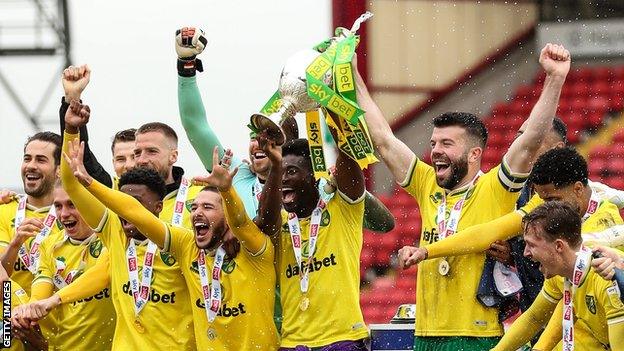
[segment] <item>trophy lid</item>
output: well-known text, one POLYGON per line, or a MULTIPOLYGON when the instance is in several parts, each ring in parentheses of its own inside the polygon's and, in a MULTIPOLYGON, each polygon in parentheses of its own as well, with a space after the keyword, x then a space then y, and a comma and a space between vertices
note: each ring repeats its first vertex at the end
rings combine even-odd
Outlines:
POLYGON ((392 324, 406 324, 415 323, 416 305, 414 304, 404 304, 399 306, 395 315, 390 322, 392 324))

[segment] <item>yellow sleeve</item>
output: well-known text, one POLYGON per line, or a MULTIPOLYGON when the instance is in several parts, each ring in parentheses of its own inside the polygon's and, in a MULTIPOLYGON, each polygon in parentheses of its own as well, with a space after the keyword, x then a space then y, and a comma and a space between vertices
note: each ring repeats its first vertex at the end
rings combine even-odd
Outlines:
POLYGON ((109 268, 110 262, 108 250, 103 250, 95 265, 93 266, 69 285, 59 290, 57 294, 60 298, 62 303, 69 303, 95 295, 110 284, 110 273, 109 268))
POLYGON ((563 311, 562 300, 560 300, 556 307, 554 312, 544 331, 541 335, 537 343, 532 347, 536 350, 551 350, 561 341, 562 337, 562 325, 563 311))
POLYGON ((11 224, 11 218, 8 214, 15 211, 9 211, 9 204, 0 205, 0 255, 4 252, 12 240, 13 234, 15 230, 11 224))
POLYGON ((44 299, 51 296, 54 290, 53 277, 56 272, 54 263, 55 261, 52 250, 54 245, 50 246, 51 241, 45 239, 40 246, 40 251, 39 266, 32 283, 31 294, 31 301, 36 301, 44 299))
POLYGON ((435 186, 435 173, 433 167, 432 167, 418 158, 415 156, 403 182, 398 184, 407 192, 415 198, 418 203, 422 202, 423 197, 428 197, 430 193, 428 188, 435 186))
POLYGON ((505 333, 503 337, 499 342, 492 350, 499 351, 511 351, 516 350, 529 341, 541 328, 545 324, 555 308, 556 304, 547 299, 543 294, 539 294, 529 309, 520 316, 505 333))
POLYGON ((469 227, 445 239, 426 246, 428 253, 428 258, 432 258, 461 255, 482 252, 488 249, 492 243, 498 240, 507 240, 517 235, 522 231, 522 215, 517 212, 512 212, 489 222, 469 227))
POLYGON ((522 217, 534 210, 535 208, 544 203, 544 202, 537 194, 533 196, 532 197, 527 204, 518 210, 522 215, 522 217))
MULTIPOLYGON (((100 224, 105 214, 106 208, 78 182, 65 158, 61 156, 61 166, 60 170, 61 176, 61 180, 63 187, 70 197, 74 205, 79 211, 84 220, 93 228, 97 228, 100 224)), ((79 139, 79 134, 70 134, 65 131, 63 142, 63 153, 67 153, 69 149, 69 141, 76 139, 79 139)))
POLYGON ((165 242, 167 234, 166 224, 156 216, 145 208, 140 202, 131 196, 119 191, 111 189, 94 180, 87 189, 105 206, 111 211, 135 225, 140 232, 159 246, 161 249, 165 247, 165 242))
POLYGON ((624 323, 619 323, 615 324, 608 324, 609 343, 612 350, 624 350, 624 323))
POLYGON ((27 294, 23 288, 16 282, 12 280, 10 280, 11 284, 11 288, 12 296, 11 304, 14 308, 16 306, 25 304, 29 302, 29 299, 27 294))
POLYGON ((246 212, 242 201, 233 186, 226 191, 221 192, 224 206, 224 210, 227 222, 236 237, 245 248, 254 256, 261 254, 266 247, 267 241, 267 237, 260 230, 246 212))

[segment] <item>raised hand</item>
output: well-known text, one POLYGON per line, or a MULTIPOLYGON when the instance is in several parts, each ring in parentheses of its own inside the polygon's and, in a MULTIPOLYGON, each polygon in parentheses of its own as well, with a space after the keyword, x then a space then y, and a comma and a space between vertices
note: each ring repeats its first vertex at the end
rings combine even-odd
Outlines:
POLYGON ((90 75, 91 71, 87 65, 83 65, 81 66, 70 66, 63 71, 62 76, 62 83, 65 94, 65 99, 68 103, 73 100, 80 100, 81 95, 84 90, 88 84, 90 80, 90 75))
POLYGON ((31 218, 27 218, 17 227, 15 235, 12 242, 16 246, 21 246, 28 238, 35 237, 44 227, 43 223, 41 219, 31 218))
POLYGON ((65 115, 65 120, 66 128, 69 132, 73 134, 78 133, 79 128, 87 124, 89 120, 90 116, 90 108, 88 105, 84 105, 77 100, 73 100, 70 102, 70 106, 65 115))
POLYGON ((213 154, 213 171, 206 176, 198 176, 193 178, 193 183, 204 184, 217 187, 219 191, 226 191, 231 187, 233 178, 238 171, 238 167, 231 171, 228 170, 231 164, 231 159, 233 154, 230 148, 226 150, 222 159, 221 162, 216 162, 219 158, 217 145, 214 147, 213 154))
POLYGON ((539 61, 548 76, 566 77, 570 69, 571 59, 570 52, 561 45, 559 45, 548 43, 541 51, 539 61))
POLYGON ((10 202, 15 198, 17 194, 14 192, 7 189, 3 189, 1 190, 0 191, 0 204, 6 204, 10 202))
POLYGON ((427 258, 428 254, 425 248, 421 248, 409 246, 405 246, 399 250, 398 255, 399 264, 403 269, 407 269, 414 265, 419 263, 427 258))
POLYGON ((490 249, 486 250, 486 254, 496 260, 507 265, 513 264, 513 259, 511 255, 511 247, 509 243, 505 241, 498 240, 491 244, 490 249))
POLYGON ((265 131, 263 131, 258 134, 256 138, 261 148, 265 153, 273 165, 277 164, 281 165, 282 157, 281 148, 277 146, 276 140, 270 138, 268 133, 265 131))
POLYGON ((74 175, 80 183, 86 187, 92 183, 93 179, 88 173, 84 165, 83 157, 84 155, 84 142, 80 142, 80 141, 76 139, 71 141, 70 140, 68 153, 62 154, 69 165, 74 175))
POLYGON ((207 40, 202 29, 191 27, 184 27, 176 31, 176 35, 175 46, 178 57, 182 59, 192 59, 198 54, 202 53, 207 43, 207 40))

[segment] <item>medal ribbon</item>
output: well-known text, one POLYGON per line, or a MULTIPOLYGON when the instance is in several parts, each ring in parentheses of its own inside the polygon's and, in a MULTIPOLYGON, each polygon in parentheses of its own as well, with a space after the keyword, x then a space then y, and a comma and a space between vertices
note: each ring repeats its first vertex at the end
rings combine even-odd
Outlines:
POLYGON ((135 240, 131 238, 126 252, 128 273, 129 274, 130 286, 135 304, 135 313, 137 316, 146 304, 149 298, 155 253, 157 249, 157 245, 151 241, 148 241, 147 248, 145 253, 140 286, 139 284, 138 269, 137 250, 135 244, 135 240))
POLYGON ((178 227, 182 227, 183 219, 183 215, 185 204, 188 194, 189 188, 191 183, 186 178, 182 177, 181 181, 180 186, 176 195, 176 197, 174 209, 171 222, 173 226, 178 227))
POLYGON ((597 193, 593 191, 592 191, 591 195, 586 212, 583 216, 582 218, 582 222, 585 222, 591 215, 595 213, 600 205, 601 201, 601 199, 597 193))
POLYGON ((590 263, 592 251, 583 245, 577 254, 572 281, 567 278, 564 279, 564 291, 563 298, 564 302, 563 309, 563 318, 562 322, 563 330, 563 351, 574 351, 574 318, 573 298, 575 290, 581 283, 590 268, 590 263))
MULTIPOLYGON (((65 262, 57 259, 55 260, 56 266, 56 272, 53 277, 53 282, 57 289, 61 289, 66 286, 72 283, 73 281, 80 272, 85 270, 86 266, 86 259, 88 248, 91 243, 97 239, 97 236, 94 232, 91 236, 81 242, 79 246, 84 246, 81 256, 81 260, 79 265, 77 269, 71 270, 64 279, 61 275, 65 270, 66 268, 65 262)), ((71 240, 66 234, 64 239, 56 244, 53 249, 54 251, 63 245, 67 240, 71 240)))
POLYGON ((476 177, 472 181, 463 196, 453 207, 449 216, 448 223, 446 220, 446 195, 443 196, 442 201, 437 210, 437 223, 439 240, 442 240, 449 236, 453 235, 457 230, 460 217, 468 193, 472 190, 479 178, 483 174, 480 170, 476 177))
MULTIPOLYGON (((24 244, 19 248, 18 253, 19 258, 32 274, 36 274, 38 267, 38 262, 40 255, 39 248, 44 239, 49 235, 57 218, 54 206, 51 206, 43 222, 44 226, 40 232, 36 235, 31 244, 31 248, 29 251, 24 244)), ((25 218, 25 215, 27 196, 20 196, 17 210, 15 218, 15 230, 19 227, 25 218)))
POLYGON ((319 199, 317 206, 313 211, 311 217, 309 227, 308 252, 308 256, 304 263, 302 252, 302 241, 301 230, 298 217, 295 213, 288 213, 288 224, 293 250, 297 263, 300 268, 300 288, 301 292, 306 293, 309 287, 309 282, 308 267, 310 262, 314 255, 316 245, 320 228, 320 223, 323 211, 326 206, 325 201, 319 199))
POLYGON ((212 284, 210 284, 208 277, 208 270, 206 265, 205 252, 202 248, 199 252, 198 261, 198 265, 204 303, 206 313, 209 322, 213 322, 217 315, 222 302, 222 292, 220 280, 221 276, 222 267, 226 253, 222 246, 219 246, 216 252, 212 272, 212 284))

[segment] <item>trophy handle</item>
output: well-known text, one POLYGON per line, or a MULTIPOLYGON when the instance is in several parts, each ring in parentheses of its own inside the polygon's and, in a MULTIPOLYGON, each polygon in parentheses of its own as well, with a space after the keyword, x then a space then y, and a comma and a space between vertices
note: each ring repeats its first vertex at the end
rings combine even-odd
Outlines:
POLYGON ((253 127, 260 131, 267 131, 269 138, 275 141, 277 145, 282 145, 285 141, 285 135, 279 124, 282 118, 276 114, 274 114, 267 116, 261 113, 256 113, 251 116, 250 120, 253 127))

